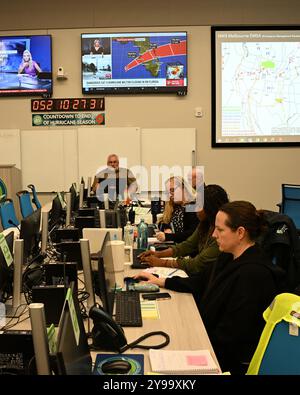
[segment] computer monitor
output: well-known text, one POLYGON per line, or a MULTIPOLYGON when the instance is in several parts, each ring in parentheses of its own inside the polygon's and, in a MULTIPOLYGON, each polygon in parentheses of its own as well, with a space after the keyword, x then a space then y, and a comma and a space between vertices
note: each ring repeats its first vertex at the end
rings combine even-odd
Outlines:
POLYGON ((103 242, 102 246, 98 260, 98 285, 99 289, 97 290, 101 299, 103 310, 112 316, 114 303, 114 296, 116 289, 116 279, 115 275, 113 262, 112 251, 110 243, 110 234, 111 233, 107 232, 103 242))
MULTIPOLYGON (((0 249, 0 302, 5 302, 6 299, 12 294, 13 272, 13 265, 8 266, 4 255, 1 248, 0 249)), ((13 255, 14 232, 12 231, 5 236, 5 239, 11 255, 13 255)))
POLYGON ((75 217, 75 227, 79 229, 80 238, 82 238, 82 229, 85 228, 94 228, 95 226, 95 217, 93 216, 79 216, 75 217))
POLYGON ((49 220, 49 232, 55 226, 61 224, 65 215, 65 211, 64 211, 60 200, 58 196, 57 196, 53 199, 52 203, 52 207, 50 211, 49 220))
POLYGON ((77 191, 75 185, 77 185, 73 183, 70 188, 69 191, 71 194, 71 211, 74 212, 78 210, 79 206, 79 194, 78 196, 77 191))
POLYGON ((59 324, 59 328, 57 338, 57 361, 58 373, 62 375, 88 375, 92 374, 92 361, 89 349, 89 347, 82 317, 80 312, 80 308, 77 296, 74 292, 74 283, 71 283, 71 287, 69 288, 62 312, 59 324), (74 316, 71 315, 73 311, 74 316))
POLYGON ((95 216, 95 208, 80 208, 78 211, 78 216, 82 217, 87 216, 95 216))
POLYGON ((96 208, 103 209, 104 209, 104 202, 99 201, 97 197, 95 196, 89 196, 86 201, 89 208, 98 209, 96 208))
POLYGON ((107 228, 117 228, 121 227, 121 222, 120 211, 119 209, 115 210, 116 209, 110 210, 112 209, 108 209, 106 210, 105 211, 105 223, 107 228))
POLYGON ((80 235, 79 229, 77 228, 62 228, 60 229, 56 229, 53 233, 52 241, 55 243, 67 242, 74 241, 79 241, 80 235))
POLYGON ((32 257, 37 256, 39 251, 40 229, 41 209, 38 209, 30 215, 26 217, 21 220, 20 235, 20 239, 24 239, 24 262, 28 261, 32 257))
POLYGON ((83 266, 82 265, 82 258, 81 254, 80 241, 71 241, 69 242, 63 242, 58 245, 57 248, 60 254, 60 260, 64 262, 76 262, 77 264, 77 268, 78 270, 82 270, 83 266))

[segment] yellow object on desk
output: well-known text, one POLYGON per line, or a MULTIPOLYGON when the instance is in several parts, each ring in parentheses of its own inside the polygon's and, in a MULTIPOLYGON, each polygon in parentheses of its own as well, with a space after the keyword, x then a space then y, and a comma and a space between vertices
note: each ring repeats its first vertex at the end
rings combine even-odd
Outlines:
POLYGON ((142 300, 141 303, 141 308, 142 318, 155 319, 159 319, 160 317, 158 306, 156 301, 150 301, 142 300))

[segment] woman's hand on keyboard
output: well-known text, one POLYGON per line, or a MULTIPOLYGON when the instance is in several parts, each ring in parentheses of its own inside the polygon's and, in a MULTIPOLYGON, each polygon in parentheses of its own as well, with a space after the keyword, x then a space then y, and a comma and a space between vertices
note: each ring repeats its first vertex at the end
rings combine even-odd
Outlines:
POLYGON ((156 256, 156 251, 148 250, 145 251, 138 255, 138 259, 141 261, 145 261, 145 258, 150 256, 152 255, 156 256))

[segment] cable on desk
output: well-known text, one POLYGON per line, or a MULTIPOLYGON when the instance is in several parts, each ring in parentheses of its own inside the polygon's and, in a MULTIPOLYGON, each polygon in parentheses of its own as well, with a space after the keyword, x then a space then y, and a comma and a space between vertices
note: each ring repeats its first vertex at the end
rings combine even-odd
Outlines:
POLYGON ((162 331, 153 331, 155 332, 150 332, 142 336, 133 342, 121 348, 120 352, 122 353, 130 348, 133 349, 133 348, 146 349, 160 349, 166 346, 170 343, 170 338, 168 334, 162 331), (154 336, 156 335, 160 335, 166 339, 163 343, 156 345, 146 346, 148 345, 140 345, 139 343, 150 337, 154 336))
POLYGON ((21 322, 22 322, 29 318, 29 316, 24 319, 20 321, 20 318, 28 311, 28 307, 27 304, 23 303, 24 304, 20 304, 17 308, 14 316, 12 318, 11 316, 9 320, 0 330, 4 331, 5 330, 10 329, 21 322), (18 315, 16 315, 17 312, 20 307, 21 307, 24 306, 24 308, 22 312, 18 315), (10 324, 14 319, 17 319, 17 322, 10 324))

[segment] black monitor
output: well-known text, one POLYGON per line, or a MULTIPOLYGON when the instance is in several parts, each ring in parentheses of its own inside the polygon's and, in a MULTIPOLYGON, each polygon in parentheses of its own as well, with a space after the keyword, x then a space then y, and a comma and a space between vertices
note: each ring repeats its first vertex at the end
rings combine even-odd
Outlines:
POLYGON ((57 196, 53 199, 52 203, 52 207, 50 211, 49 218, 49 232, 55 226, 61 224, 63 221, 64 216, 65 218, 65 212, 63 208, 60 200, 58 196, 57 196))
POLYGON ((80 235, 79 229, 77 228, 59 228, 58 230, 57 228, 53 234, 52 241, 56 243, 66 242, 73 241, 79 241, 80 235))
POLYGON ((78 196, 77 191, 74 183, 73 183, 70 188, 69 191, 71 194, 71 211, 74 212, 78 210, 79 206, 79 194, 78 196))
POLYGON ((83 266, 82 265, 82 259, 81 252, 80 241, 73 241, 68 242, 63 242, 58 245, 57 248, 61 256, 60 255, 60 260, 64 262, 76 262, 78 270, 82 270, 83 266))
POLYGON ((30 215, 26 217, 21 220, 20 235, 20 239, 24 239, 24 261, 26 262, 30 258, 38 255, 39 249, 40 231, 40 227, 41 209, 38 209, 30 215))
POLYGON ((116 289, 116 281, 113 262, 112 253, 111 247, 109 242, 110 240, 110 234, 111 233, 107 232, 103 242, 101 250, 98 261, 98 277, 99 295, 101 299, 103 310, 112 316, 114 303, 114 296, 116 289))
POLYGON ((74 283, 71 283, 71 287, 69 288, 60 319, 57 340, 57 361, 58 373, 62 375, 88 375, 92 374, 92 361, 89 349, 89 347, 82 317, 80 311, 79 301, 74 291, 74 283), (69 302, 71 296, 74 307, 74 312, 75 324, 72 320, 70 309, 72 312, 72 303, 69 302), (77 331, 73 329, 77 326, 77 331))
MULTIPOLYGON (((4 302, 12 293, 13 273, 13 263, 9 266, 8 266, 5 258, 1 248, 0 249, 0 302, 4 302)), ((5 236, 5 239, 7 243, 11 255, 13 255, 14 232, 12 231, 5 236)))
POLYGON ((104 203, 99 201, 97 197, 95 196, 89 196, 91 197, 87 197, 86 203, 87 201, 87 206, 90 208, 96 209, 100 208, 104 208, 104 203))
POLYGON ((93 208, 80 208, 78 211, 78 216, 82 217, 87 216, 95 216, 95 209, 93 208))
POLYGON ((83 217, 78 216, 76 217, 75 218, 75 227, 79 229, 80 238, 82 238, 82 229, 85 228, 94 228, 95 226, 95 217, 93 216, 81 216, 83 217))
POLYGON ((105 218, 106 228, 117 228, 121 227, 121 220, 120 213, 119 209, 116 210, 112 209, 108 209, 106 210, 105 211, 105 218))

